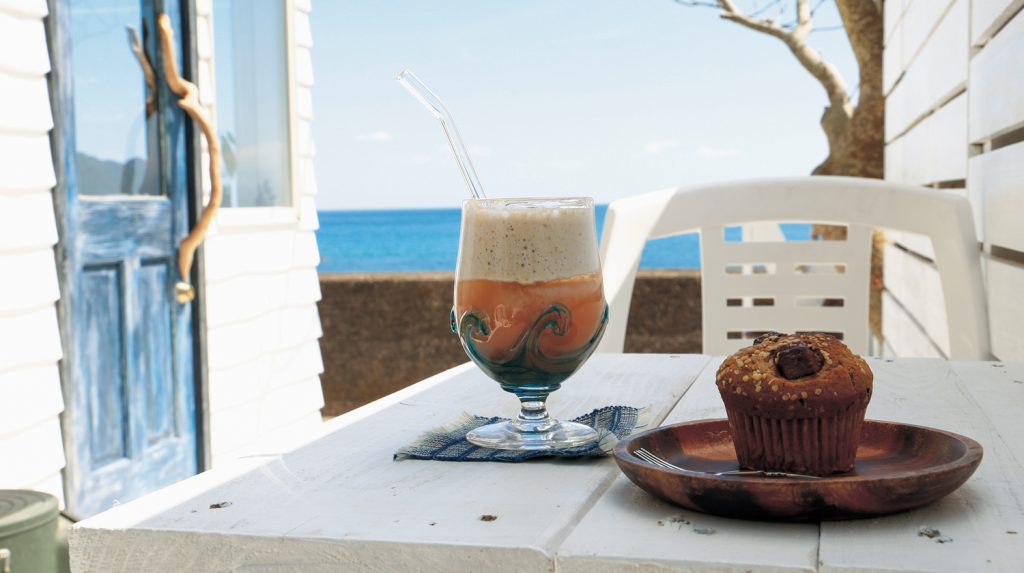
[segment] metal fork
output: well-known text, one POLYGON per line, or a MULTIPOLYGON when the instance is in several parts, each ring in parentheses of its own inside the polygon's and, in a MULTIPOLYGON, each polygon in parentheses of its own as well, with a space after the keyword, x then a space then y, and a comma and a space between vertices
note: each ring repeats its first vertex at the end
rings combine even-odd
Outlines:
MULTIPOLYGON (((821 476, 816 476, 784 472, 757 470, 740 470, 739 469, 712 473, 716 476, 735 475, 753 475, 767 477, 790 477, 810 479, 822 479, 821 476)), ((633 455, 653 465, 666 469, 670 469, 680 471, 688 471, 671 463, 657 455, 643 448, 639 448, 632 452, 633 455)))
POLYGON ((653 453, 643 448, 640 448, 632 452, 633 455, 653 465, 666 469, 670 469, 680 471, 685 471, 684 469, 673 464, 653 453))

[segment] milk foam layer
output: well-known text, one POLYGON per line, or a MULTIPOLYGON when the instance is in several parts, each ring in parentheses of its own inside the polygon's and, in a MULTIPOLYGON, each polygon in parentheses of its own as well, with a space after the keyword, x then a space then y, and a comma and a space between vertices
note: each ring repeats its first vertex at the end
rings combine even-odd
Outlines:
POLYGON ((527 200, 490 199, 464 201, 458 275, 458 280, 485 279, 529 283, 564 278, 600 271, 593 205, 591 199, 527 200))

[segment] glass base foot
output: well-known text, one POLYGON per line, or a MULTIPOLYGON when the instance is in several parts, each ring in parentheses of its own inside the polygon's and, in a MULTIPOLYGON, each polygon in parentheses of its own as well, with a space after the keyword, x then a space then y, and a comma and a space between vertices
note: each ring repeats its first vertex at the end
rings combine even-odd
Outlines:
POLYGON ((543 451, 563 449, 587 445, 597 440, 600 434, 591 427, 573 422, 559 421, 544 431, 534 432, 522 432, 509 422, 504 422, 483 426, 467 433, 467 440, 476 445, 493 449, 512 450, 539 450, 543 451))

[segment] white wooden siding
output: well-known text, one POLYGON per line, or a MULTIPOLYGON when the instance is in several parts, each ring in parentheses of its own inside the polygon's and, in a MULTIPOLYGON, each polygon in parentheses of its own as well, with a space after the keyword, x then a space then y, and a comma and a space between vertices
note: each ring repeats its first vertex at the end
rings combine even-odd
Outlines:
MULTIPOLYGON (((33 78, 44 77, 50 68, 44 25, 41 17, 12 9, 12 2, 7 0, 0 7, 0 71, 16 77, 26 77, 33 78)), ((38 4, 37 0, 31 4, 38 4)))
POLYGON ((296 90, 296 115, 300 118, 309 120, 313 119, 313 108, 312 103, 311 90, 296 90))
POLYGON ((884 291, 882 297, 883 331, 886 336, 886 344, 896 356, 935 357, 944 357, 931 339, 915 320, 892 296, 888 291, 884 291))
POLYGON ((246 274, 284 273, 296 268, 315 268, 319 261, 314 232, 299 231, 297 218, 292 223, 278 224, 270 228, 261 225, 249 226, 239 226, 225 230, 224 220, 230 218, 237 221, 248 215, 258 219, 261 208, 253 208, 254 213, 244 213, 245 207, 225 210, 218 232, 206 243, 207 280, 212 283, 222 282, 246 274))
POLYGON ((971 0, 971 30, 972 44, 980 46, 987 42, 998 29, 1017 11, 1024 7, 1024 0, 971 0))
MULTIPOLYGON (((900 82, 889 92, 886 102, 886 178, 906 183, 925 185, 966 180, 968 167, 968 97, 966 92, 968 69, 968 10, 970 0, 907 2, 897 24, 892 25, 892 37, 887 46, 899 45, 900 54, 884 56, 888 65, 899 65, 900 82)), ((939 274, 934 265, 923 259, 935 259, 928 237, 891 231, 888 237, 893 243, 885 251, 886 292, 883 302, 883 330, 889 351, 904 356, 941 356, 949 353, 949 336, 939 274)), ((962 189, 942 189, 934 192, 967 192, 962 189)))
MULTIPOLYGON (((985 241, 991 244, 1024 252, 1024 141, 972 158, 970 162, 970 194, 975 204, 975 209, 981 213, 982 226, 985 230, 985 241)), ((1021 297, 1024 302, 1024 292, 1021 297)))
POLYGON ((0 174, 0 251, 18 251, 36 248, 49 248, 57 242, 57 231, 51 190, 45 189, 27 193, 5 193, 3 189, 4 176, 0 174))
MULTIPOLYGON (((898 80, 888 93, 886 102, 885 173, 887 179, 918 185, 947 184, 967 179, 967 123, 968 97, 966 93, 969 54, 968 19, 970 0, 943 0, 923 1, 903 0, 898 8, 886 5, 886 18, 898 16, 897 22, 885 24, 891 35, 887 42, 883 62, 887 69, 885 76, 890 82, 898 80)), ((930 241, 921 236, 891 232, 886 236, 893 244, 886 246, 884 270, 886 290, 883 296, 883 331, 886 351, 902 356, 941 356, 949 352, 949 336, 938 270, 927 259, 935 259, 930 241)), ((943 188, 935 193, 965 192, 943 188)))
MULTIPOLYGON (((0 436, 0 460, 15 460, 15 463, 4 463, 4 481, 10 484, 4 487, 24 487, 44 480, 48 477, 60 472, 64 465, 63 445, 59 420, 55 415, 42 422, 20 429, 8 436, 0 436)), ((61 499, 60 492, 46 492, 56 495, 61 499)))
POLYGON ((42 364, 54 363, 61 358, 62 353, 55 309, 51 302, 28 310, 0 313, 0 348, 4 348, 4 353, 0 354, 0 372, 5 372, 25 367, 32 367, 42 364))
POLYGON ((924 332, 945 355, 949 356, 949 334, 940 275, 935 265, 922 261, 896 246, 887 246, 884 253, 884 273, 886 288, 889 294, 898 301, 907 312, 916 318, 924 332))
POLYGON ((989 258, 986 263, 992 347, 993 354, 1003 360, 1020 362, 1024 360, 1024 305, 1024 267, 989 258))
POLYGON ((898 163, 886 169, 886 177, 902 182, 923 185, 965 179, 967 168, 967 98, 965 94, 961 94, 913 127, 910 131, 888 144, 888 149, 898 148, 890 153, 899 155, 898 163))
POLYGON ((993 355, 1002 360, 1024 360, 1024 297, 1024 270, 1019 263, 1024 251, 1024 233, 1021 223, 1024 212, 1024 171, 1021 166, 1024 159, 1024 142, 999 147, 991 139, 1024 126, 1024 12, 1020 11, 1024 2, 975 1, 972 37, 975 44, 981 44, 969 65, 968 93, 970 97, 969 137, 981 153, 970 159, 969 196, 980 214, 983 230, 990 329, 993 355), (1000 258, 1002 248, 1017 251, 1008 260, 1000 258))
MULTIPOLYGON (((972 203, 978 240, 984 253, 992 352, 1000 360, 1024 359, 1024 299, 1024 270, 1019 263, 1024 245, 1024 143, 999 138, 1024 126, 1024 0, 890 0, 885 3, 885 83, 888 91, 886 129, 886 178, 914 184, 961 187, 957 183, 965 180, 965 188, 934 190, 964 194, 972 203)), ((948 334, 942 327, 944 312, 933 265, 913 254, 931 259, 935 255, 926 239, 894 232, 887 238, 911 252, 888 246, 885 266, 887 290, 883 330, 888 348, 899 354, 936 354, 947 349, 948 334)))
POLYGON ((900 36, 903 46, 901 64, 904 70, 909 69, 918 54, 929 40, 934 30, 955 0, 905 0, 903 15, 900 21, 897 25, 898 29, 894 33, 900 36))
POLYGON ((889 143, 885 146, 884 157, 884 173, 886 179, 898 181, 902 182, 903 174, 903 161, 904 147, 902 139, 889 143))
POLYGON ((967 29, 963 24, 967 18, 968 0, 957 0, 937 26, 930 41, 922 46, 919 54, 900 82, 888 96, 885 119, 887 139, 891 139, 901 134, 924 114, 936 109, 956 93, 964 89, 967 77, 968 51, 967 29))
POLYGON ((265 394, 271 390, 300 382, 318 375, 323 366, 315 345, 307 344, 295 348, 278 350, 232 367, 219 369, 216 373, 217 383, 211 386, 210 392, 211 398, 223 409, 228 409, 253 400, 252 396, 265 394), (283 377, 276 374, 275 369, 287 368, 290 377, 283 377))
POLYGON ((55 363, 51 362, 40 366, 21 368, 0 374, 0 408, 0 459, 13 461, 0 465, 0 487, 10 487, 38 489, 62 498, 62 482, 60 472, 64 465, 63 449, 58 418, 63 409, 59 373, 55 363))
POLYGON ((1024 125, 1024 59, 1024 18, 1019 13, 971 60, 969 89, 971 93, 970 120, 970 135, 972 142, 982 142, 999 134, 1024 125))
POLYGON ((902 16, 904 5, 903 0, 887 0, 883 5, 884 45, 885 49, 883 55, 883 88, 885 93, 889 93, 902 71, 902 36, 895 35, 896 28, 902 16))
POLYGON ((312 62, 310 50, 308 48, 296 47, 294 54, 294 65, 295 67, 294 76, 298 86, 303 87, 312 87, 314 84, 314 79, 312 62))
POLYGON ((211 421, 211 447, 216 451, 240 455, 258 450, 265 451, 267 439, 277 441, 276 431, 309 420, 320 421, 308 415, 311 410, 318 412, 323 404, 318 375, 288 385, 267 389, 262 395, 242 404, 229 408, 223 408, 211 421), (261 435, 263 439, 255 442, 249 438, 250 433, 261 435))
POLYGON ((20 430, 55 418, 63 409, 62 395, 59 383, 59 372, 56 364, 49 363, 38 366, 24 368, 0 374, 0 395, 18 395, 19 400, 8 400, 0 401, 0 436, 10 437, 20 430), (34 407, 25 407, 30 403, 34 407))
POLYGON ((0 281, 0 312, 6 311, 17 312, 22 309, 43 306, 51 306, 60 297, 54 254, 51 247, 35 250, 9 253, 3 256, 3 271, 5 279, 0 281), (30 281, 20 277, 33 277, 30 281))
POLYGON ((909 2, 906 0, 887 0, 883 2, 883 39, 887 48, 893 36, 896 26, 900 19, 906 6, 909 2))
MULTIPOLYGON (((311 135, 313 70, 309 51, 313 42, 309 24, 309 2, 293 1, 289 3, 292 79, 291 96, 295 177, 292 207, 221 209, 205 245, 207 340, 209 376, 210 447, 214 466, 223 460, 249 453, 273 439, 280 444, 309 435, 319 424, 323 400, 319 377, 323 370, 318 340, 322 333, 316 303, 321 299, 316 268, 319 258, 314 231, 318 228, 315 202, 316 186, 313 171, 314 146, 311 135)), ((215 103, 216 46, 212 41, 212 13, 209 0, 199 0, 197 6, 200 99, 206 106, 215 103)), ((208 172, 203 175, 204 190, 209 193, 208 172)))
POLYGON ((296 10, 293 14, 293 26, 294 42, 296 47, 307 48, 313 47, 313 41, 309 16, 308 11, 296 10))
POLYGON ((49 103, 48 86, 45 76, 19 76, 8 73, 0 73, 0 94, 4 94, 4 102, 16 102, 16 106, 11 104, 0 106, 0 124, 9 132, 20 132, 39 133, 40 129, 46 130, 52 127, 52 116, 49 103))
MULTIPOLYGON (((256 359, 263 355, 307 344, 318 348, 317 341, 321 334, 318 320, 312 320, 308 318, 316 315, 315 303, 298 308, 280 308, 263 314, 255 318, 209 328, 208 341, 210 349, 216 348, 217 352, 210 352, 209 365, 211 373, 224 368, 231 368, 256 359)), ((287 376, 288 372, 279 372, 277 376, 287 376)))
POLYGON ((0 11, 4 11, 11 15, 28 18, 43 19, 48 13, 47 0, 0 0, 0 11))
POLYGON ((47 133, 48 127, 40 134, 25 134, 20 131, 0 131, 0 171, 3 175, 0 181, 0 187, 8 191, 27 191, 52 188, 56 182, 54 177, 49 138, 47 133))
POLYGON ((289 310, 297 309, 302 310, 315 309, 315 305, 320 299, 319 283, 313 268, 295 268, 288 271, 237 277, 209 285, 207 291, 208 303, 207 325, 216 327, 225 326, 229 324, 259 318, 280 309, 289 310))
POLYGON ((52 193, 55 182, 49 137, 53 124, 46 76, 50 68, 43 18, 48 14, 46 0, 0 0, 0 96, 5 104, 0 109, 0 461, 0 488, 29 488, 48 492, 63 500, 61 471, 65 463, 59 418, 64 406, 57 363, 62 355, 55 303, 60 295, 53 248, 58 240, 52 193))
POLYGON ((929 237, 922 235, 899 231, 893 231, 887 230, 885 236, 887 240, 899 245, 904 248, 915 253, 931 260, 934 260, 934 249, 929 237))

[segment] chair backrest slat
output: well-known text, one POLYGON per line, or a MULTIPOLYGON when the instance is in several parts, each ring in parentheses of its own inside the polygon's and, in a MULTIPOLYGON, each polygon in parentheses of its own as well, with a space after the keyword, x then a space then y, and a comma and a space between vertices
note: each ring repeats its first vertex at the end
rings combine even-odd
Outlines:
POLYGON ((646 240, 697 230, 701 232, 704 348, 705 353, 727 354, 748 343, 751 335, 762 330, 839 332, 855 352, 867 354, 871 234, 873 228, 897 229, 930 237, 935 249, 935 261, 941 275, 952 359, 989 359, 988 323, 976 236, 969 202, 965 198, 923 188, 877 180, 820 176, 732 182, 658 191, 612 202, 607 212, 601 246, 601 254, 610 313, 609 324, 599 351, 622 352, 636 271, 646 240), (830 223, 847 226, 846 241, 772 241, 779 233, 762 223, 769 221, 830 223), (724 240, 724 226, 756 224, 759 241, 733 242, 724 240))
POLYGON ((728 354, 747 344, 760 332, 775 330, 790 332, 811 329, 839 335, 856 353, 866 353, 868 348, 867 308, 869 277, 870 228, 859 225, 848 225, 846 240, 767 242, 730 241, 724 240, 724 226, 710 225, 702 228, 701 237, 703 334, 703 352, 717 355, 728 354))

